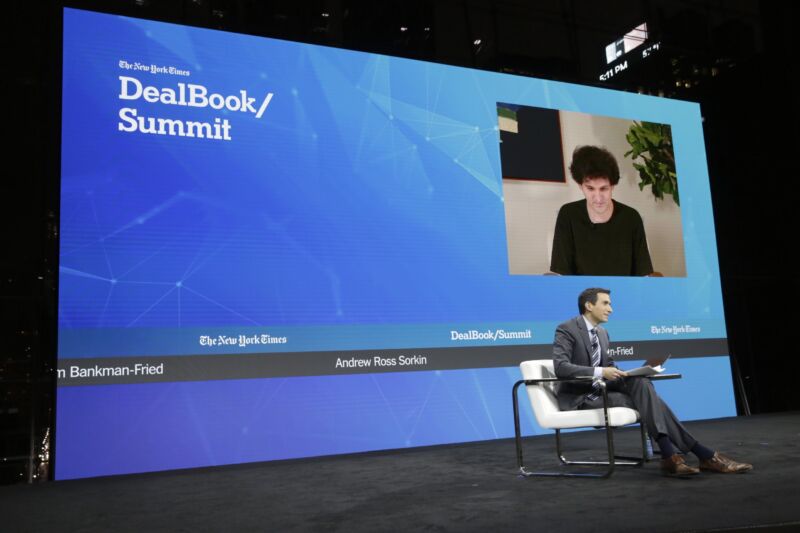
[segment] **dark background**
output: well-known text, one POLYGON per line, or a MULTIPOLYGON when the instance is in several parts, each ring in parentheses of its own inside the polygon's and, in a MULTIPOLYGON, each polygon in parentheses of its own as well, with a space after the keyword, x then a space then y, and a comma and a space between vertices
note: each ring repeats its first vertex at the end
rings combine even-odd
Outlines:
POLYGON ((512 133, 500 130, 500 147, 501 169, 503 179, 524 179, 555 182, 566 182, 559 112, 555 110, 528 106, 519 106, 517 111, 518 133, 512 133))
POLYGON ((748 0, 721 2, 705 0, 627 0, 599 2, 591 0, 385 0, 161 0, 52 1, 8 3, 4 18, 3 115, 6 170, 0 183, 3 202, 0 265, 0 484, 50 479, 51 430, 54 422, 59 189, 61 9, 64 5, 138 17, 314 43, 515 74, 592 85, 700 102, 703 116, 723 291, 740 415, 800 409, 798 357, 800 314, 796 308, 800 285, 792 253, 800 241, 794 215, 800 214, 800 182, 795 164, 798 141, 798 62, 792 36, 799 10, 788 2, 748 0), (647 22, 651 41, 661 43, 659 50, 602 83, 598 76, 606 71, 604 47, 643 22, 647 22))

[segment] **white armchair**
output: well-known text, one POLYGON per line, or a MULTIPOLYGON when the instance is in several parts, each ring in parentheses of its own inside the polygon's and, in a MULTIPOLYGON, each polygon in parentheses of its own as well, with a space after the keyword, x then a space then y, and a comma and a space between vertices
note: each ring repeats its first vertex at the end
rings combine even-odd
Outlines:
POLYGON ((515 383, 512 391, 513 401, 517 460, 520 474, 526 476, 602 477, 606 478, 612 475, 615 465, 630 466, 639 466, 647 461, 646 434, 641 425, 642 457, 614 456, 613 428, 633 424, 639 422, 639 414, 636 410, 624 407, 607 407, 608 398, 604 383, 601 389, 604 403, 604 408, 567 411, 560 411, 554 389, 559 382, 592 381, 591 377, 572 379, 560 379, 555 376, 552 360, 532 360, 520 364, 523 379, 515 383), (525 385, 534 415, 539 425, 543 428, 555 430, 557 456, 563 465, 573 465, 607 466, 605 473, 587 472, 578 473, 560 472, 531 472, 526 469, 523 462, 522 444, 519 413, 518 388, 525 385), (604 427, 606 431, 608 454, 608 461, 570 461, 564 458, 561 447, 561 430, 583 427, 604 427))

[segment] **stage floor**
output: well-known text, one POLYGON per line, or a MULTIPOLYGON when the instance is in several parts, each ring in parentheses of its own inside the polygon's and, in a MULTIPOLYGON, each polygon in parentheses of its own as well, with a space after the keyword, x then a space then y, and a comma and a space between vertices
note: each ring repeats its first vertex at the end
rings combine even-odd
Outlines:
MULTIPOLYGON (((610 479, 522 478, 516 475, 514 441, 505 440, 419 449, 181 471, 0 487, 0 530, 5 531, 349 531, 473 531, 510 530, 583 532, 734 530, 762 526, 784 530, 800 530, 800 412, 689 422, 689 428, 700 441, 737 459, 753 463, 754 471, 740 475, 701 474, 690 479, 663 478, 655 460, 640 468, 618 468, 610 479)), ((533 469, 558 468, 552 435, 525 438, 526 464, 533 469)), ((566 435, 566 449, 570 456, 602 459, 603 433, 592 431, 566 435)), ((639 433, 635 427, 616 432, 618 453, 634 454, 639 433)))

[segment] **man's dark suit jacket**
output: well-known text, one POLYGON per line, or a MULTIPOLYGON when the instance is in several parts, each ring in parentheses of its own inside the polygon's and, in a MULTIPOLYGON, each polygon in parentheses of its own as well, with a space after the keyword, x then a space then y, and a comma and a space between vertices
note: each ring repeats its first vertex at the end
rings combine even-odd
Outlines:
MULTIPOLYGON (((591 364, 591 347, 590 336, 583 316, 579 316, 560 324, 556 330, 553 348, 553 360, 555 373, 558 378, 574 378, 594 375, 594 369, 591 364)), ((560 383, 557 395, 560 410, 573 410, 578 408, 592 391, 591 381, 584 383, 560 383)), ((597 333, 601 350, 601 366, 614 366, 613 356, 608 352, 609 344, 608 334, 604 328, 597 326, 597 333)))

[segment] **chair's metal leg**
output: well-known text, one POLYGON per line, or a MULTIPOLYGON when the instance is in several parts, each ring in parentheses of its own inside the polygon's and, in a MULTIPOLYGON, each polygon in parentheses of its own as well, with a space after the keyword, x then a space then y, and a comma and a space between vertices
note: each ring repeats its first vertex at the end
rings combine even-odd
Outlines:
POLYGON ((604 410, 605 429, 606 433, 609 459, 608 458, 609 468, 606 477, 610 477, 613 472, 615 464, 615 458, 613 436, 613 428, 611 427, 608 412, 608 404, 607 391, 605 386, 601 386, 604 402, 603 410, 604 410))
POLYGON ((555 429, 556 450, 557 456, 559 460, 562 464, 570 464, 570 462, 564 457, 561 445, 561 438, 560 429, 555 429))
POLYGON ((616 456, 614 452, 613 429, 609 424, 607 392, 603 387, 605 426, 608 456, 608 461, 569 461, 563 455, 560 429, 555 429, 556 450, 559 461, 565 465, 608 466, 606 472, 602 473, 534 472, 529 471, 524 467, 522 448, 522 444, 519 413, 518 390, 525 381, 521 380, 516 382, 512 390, 512 400, 514 415, 516 452, 519 474, 526 477, 574 477, 607 478, 611 476, 616 465, 625 466, 639 466, 643 463, 641 459, 634 461, 617 461, 617 459, 639 459, 621 456, 616 456))
MULTIPOLYGON (((557 455, 561 463, 565 465, 573 465, 604 466, 610 463, 607 461, 577 461, 569 460, 565 458, 561 449, 559 434, 559 430, 556 430, 556 435, 557 455)), ((635 457, 613 454, 615 465, 622 466, 638 466, 642 464, 642 460, 641 457, 635 457), (621 462, 620 459, 626 460, 621 462)), ((608 428, 613 431, 613 427, 608 428)))
POLYGON ((640 422, 641 443, 642 445, 642 463, 646 463, 649 459, 647 451, 647 442, 648 436, 645 430, 644 424, 640 422))
POLYGON ((524 380, 520 380, 515 383, 512 390, 512 396, 515 431, 515 439, 517 462, 518 468, 521 475, 529 475, 525 469, 523 462, 523 457, 521 436, 518 399, 518 390, 520 385, 524 383, 524 380))

